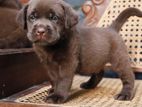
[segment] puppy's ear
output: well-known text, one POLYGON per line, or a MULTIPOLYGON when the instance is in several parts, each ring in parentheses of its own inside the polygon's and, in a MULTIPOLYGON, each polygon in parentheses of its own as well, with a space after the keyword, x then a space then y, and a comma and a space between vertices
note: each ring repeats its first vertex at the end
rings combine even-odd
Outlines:
POLYGON ((61 4, 63 8, 65 13, 64 12, 65 16, 65 26, 67 29, 71 28, 77 24, 79 19, 78 20, 78 16, 74 9, 68 4, 63 1, 62 2, 61 4))
POLYGON ((25 30, 27 30, 27 13, 28 5, 25 5, 20 11, 17 16, 17 22, 18 22, 20 26, 23 26, 21 27, 25 30))

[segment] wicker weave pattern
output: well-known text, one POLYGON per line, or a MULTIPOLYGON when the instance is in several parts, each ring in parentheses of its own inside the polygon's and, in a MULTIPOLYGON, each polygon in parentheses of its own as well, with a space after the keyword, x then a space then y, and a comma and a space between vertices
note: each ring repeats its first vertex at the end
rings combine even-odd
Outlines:
MULTIPOLYGON (((134 17, 130 17, 128 21, 124 24, 120 32, 128 48, 128 51, 132 62, 132 66, 136 68, 142 68, 142 18, 134 17)), ((140 9, 142 12, 142 0, 111 0, 110 4, 109 5, 101 19, 98 25, 100 27, 105 27, 111 24, 112 22, 119 14, 121 12, 125 9, 129 7, 134 7, 140 9)))
MULTIPOLYGON (((64 104, 58 106, 64 107, 62 106, 77 107, 141 107, 142 105, 142 99, 141 94, 142 96, 142 89, 141 91, 142 85, 141 81, 137 80, 136 83, 136 91, 134 99, 131 101, 120 101, 114 100, 114 96, 119 93, 122 87, 121 82, 119 79, 108 79, 104 78, 99 85, 95 89, 89 90, 84 90, 79 88, 79 85, 83 82, 88 80, 88 77, 84 77, 76 76, 74 80, 72 89, 71 94, 72 96, 68 102, 64 104)), ((45 99, 47 95, 47 92, 50 87, 51 86, 47 86, 37 91, 20 98, 15 101, 17 102, 28 103, 45 104, 45 99)))

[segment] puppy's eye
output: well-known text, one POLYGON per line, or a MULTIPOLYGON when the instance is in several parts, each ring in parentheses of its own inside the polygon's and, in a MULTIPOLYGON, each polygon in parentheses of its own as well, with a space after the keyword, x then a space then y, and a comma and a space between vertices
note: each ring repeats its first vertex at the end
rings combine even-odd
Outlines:
POLYGON ((58 16, 51 13, 49 16, 49 20, 56 21, 58 21, 59 17, 58 16))
POLYGON ((59 19, 58 16, 54 15, 56 16, 53 16, 52 20, 57 21, 59 19))
POLYGON ((32 14, 30 16, 29 14, 29 19, 32 23, 33 22, 37 19, 37 14, 32 14))

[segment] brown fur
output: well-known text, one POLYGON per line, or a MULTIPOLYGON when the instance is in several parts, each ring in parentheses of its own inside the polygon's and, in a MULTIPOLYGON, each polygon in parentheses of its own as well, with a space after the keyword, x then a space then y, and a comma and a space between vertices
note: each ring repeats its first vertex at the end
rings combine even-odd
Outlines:
POLYGON ((20 5, 16 3, 19 1, 15 0, 0 0, 0 49, 11 48, 24 48, 29 47, 31 46, 29 41, 26 36, 26 32, 22 29, 19 26, 16 21, 16 17, 18 12, 19 12, 20 7, 17 7, 20 5))
POLYGON ((50 94, 47 98, 47 102, 61 103, 66 101, 68 99, 69 93, 74 75, 78 73, 86 75, 92 75, 89 81, 82 84, 81 87, 86 89, 93 88, 101 81, 103 74, 103 70, 106 63, 109 62, 112 64, 112 69, 118 73, 122 81, 123 85, 122 91, 116 97, 116 99, 121 100, 131 100, 133 97, 134 79, 134 75, 130 65, 129 57, 127 51, 126 47, 122 39, 117 32, 126 20, 126 19, 132 15, 142 16, 142 13, 138 10, 134 8, 128 9, 121 13, 121 14, 116 21, 121 18, 125 19, 121 22, 113 23, 110 27, 106 28, 86 27, 84 25, 76 26, 77 22, 78 22, 76 13, 68 4, 61 0, 49 0, 45 1, 39 0, 31 0, 21 11, 18 18, 22 25, 28 32, 28 37, 31 42, 33 42, 33 46, 35 51, 39 57, 41 62, 44 64, 47 70, 47 75, 51 84, 53 89, 51 90, 50 94), (134 14, 129 14, 133 9, 136 13, 134 14), (127 17, 123 17, 125 13, 127 17), (58 15, 58 18, 55 16, 58 15))
POLYGON ((1 7, 5 7, 15 9, 21 9, 22 7, 22 5, 19 0, 0 0, 0 5, 1 7))

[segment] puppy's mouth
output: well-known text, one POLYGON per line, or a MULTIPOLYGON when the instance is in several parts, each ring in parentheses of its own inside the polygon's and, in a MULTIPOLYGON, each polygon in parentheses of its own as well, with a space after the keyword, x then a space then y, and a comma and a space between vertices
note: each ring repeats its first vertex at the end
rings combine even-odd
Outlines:
POLYGON ((34 36, 38 39, 35 41, 46 41, 48 36, 49 35, 42 34, 44 35, 36 35, 34 36))
POLYGON ((58 42, 59 38, 54 38, 46 34, 47 35, 35 35, 36 38, 33 42, 38 45, 45 46, 49 45, 48 46, 54 45, 58 42))

